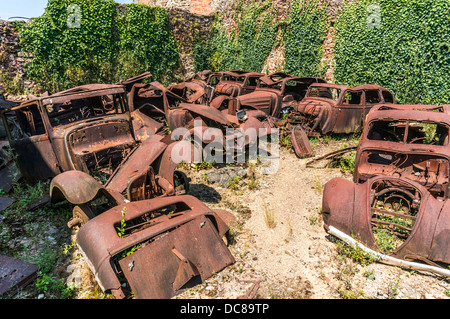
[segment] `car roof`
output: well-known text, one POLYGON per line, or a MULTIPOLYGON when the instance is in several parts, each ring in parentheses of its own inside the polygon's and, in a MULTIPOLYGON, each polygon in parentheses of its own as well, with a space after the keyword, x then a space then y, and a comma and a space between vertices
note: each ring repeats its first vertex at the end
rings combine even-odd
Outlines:
POLYGON ((90 84, 79 86, 50 95, 45 95, 38 97, 34 97, 22 103, 18 106, 13 109, 21 108, 32 104, 36 101, 41 101, 45 105, 49 104, 60 103, 73 99, 87 98, 106 95, 122 93, 126 92, 125 86, 121 85, 113 84, 90 84))
POLYGON ((416 104, 404 104, 382 103, 373 106, 367 117, 367 122, 375 120, 379 118, 382 119, 388 118, 402 120, 418 120, 438 122, 444 122, 450 124, 450 105, 438 105, 416 104))
POLYGON ((351 88, 345 85, 340 84, 326 83, 314 83, 309 87, 330 87, 339 89, 344 90, 350 89, 351 88))
POLYGON ((364 84, 362 85, 357 86, 350 88, 353 90, 382 90, 389 91, 389 90, 379 85, 373 84, 364 84))

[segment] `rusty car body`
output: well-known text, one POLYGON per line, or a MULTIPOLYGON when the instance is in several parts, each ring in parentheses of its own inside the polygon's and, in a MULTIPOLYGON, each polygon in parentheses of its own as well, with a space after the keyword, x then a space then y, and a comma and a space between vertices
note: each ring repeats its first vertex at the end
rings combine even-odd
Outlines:
POLYGON ((203 85, 195 82, 184 82, 176 84, 172 84, 166 87, 159 82, 155 81, 150 83, 138 83, 134 84, 128 95, 128 104, 132 113, 137 111, 158 122, 162 125, 166 124, 171 128, 184 126, 184 122, 171 121, 178 117, 170 114, 181 112, 179 107, 180 103, 187 103, 204 104, 209 100, 209 96, 203 85))
POLYGON ((51 95, 30 99, 17 106, 2 112, 2 117, 7 131, 9 143, 17 155, 18 166, 26 179, 32 181, 54 177, 64 171, 76 169, 88 172, 98 162, 102 162, 104 153, 108 153, 107 161, 121 157, 121 152, 136 143, 132 133, 131 117, 127 108, 125 90, 123 86, 97 84, 78 87, 51 95), (16 122, 12 125, 6 121, 7 116, 11 114, 15 116, 16 122), (92 144, 96 144, 97 149, 93 148, 92 144))
POLYGON ((215 86, 214 92, 215 96, 224 95, 232 97, 235 97, 253 92, 256 88, 258 83, 259 78, 263 76, 264 74, 256 72, 236 71, 226 71, 221 73, 221 77, 219 82, 215 86))
POLYGON ((188 82, 195 82, 200 84, 204 86, 210 86, 214 88, 220 81, 222 77, 223 72, 218 72, 210 70, 204 70, 196 73, 191 77, 186 80, 188 82))
MULTIPOLYGON (((158 82, 154 82, 146 84, 138 83, 133 86, 128 97, 131 110, 138 110, 145 115, 154 119, 160 123, 165 125, 169 132, 173 133, 176 129, 186 129, 185 135, 179 138, 199 137, 202 141, 201 145, 196 145, 196 154, 201 151, 204 155, 206 145, 213 146, 211 142, 220 139, 221 149, 227 144, 227 129, 234 129, 239 131, 235 141, 242 136, 239 143, 245 147, 249 145, 259 136, 270 133, 272 125, 266 114, 258 110, 250 110, 241 117, 237 117, 236 98, 224 95, 217 97, 209 104, 205 100, 208 96, 202 85, 191 81, 174 84, 165 87, 158 82), (250 128, 254 129, 258 135, 250 136, 245 136, 245 131, 250 128), (195 130, 195 123, 199 123, 199 128, 195 130)), ((204 158, 211 158, 211 156, 205 155, 204 158)), ((211 150, 205 151, 209 154, 211 150)), ((237 142, 234 144, 236 149, 237 142)))
POLYGON ((252 109, 261 111, 270 116, 277 118, 282 114, 282 108, 288 103, 296 101, 301 101, 305 95, 309 86, 314 83, 327 83, 324 79, 313 77, 299 77, 281 72, 278 72, 259 78, 256 89, 251 93, 239 96, 236 98, 237 102, 236 110, 248 110, 252 109))
POLYGON ((449 189, 450 150, 449 146, 450 124, 450 105, 404 105, 389 103, 383 103, 374 106, 367 115, 364 129, 356 153, 353 181, 337 178, 330 181, 324 187, 322 211, 326 230, 331 226, 365 244, 370 248, 402 260, 416 260, 440 268, 439 263, 450 264, 450 251, 448 245, 450 238, 450 212, 449 189))
POLYGON ((218 212, 210 209, 199 200, 189 195, 183 195, 132 202, 117 206, 92 219, 80 228, 77 235, 77 243, 102 290, 110 292, 117 298, 155 299, 170 298, 191 285, 201 283, 213 274, 221 270, 235 261, 222 238, 230 230, 218 212))
MULTIPOLYGON (((158 133, 162 125, 138 110, 130 112, 127 102, 127 92, 123 85, 92 84, 78 87, 54 94, 31 99, 1 113, 6 128, 10 145, 15 152, 17 165, 23 177, 30 182, 52 178, 51 196, 53 202, 65 199, 76 205, 85 205, 97 199, 102 193, 110 205, 114 205, 125 200, 134 200, 162 196, 173 195, 182 192, 181 188, 188 188, 184 174, 175 171, 176 163, 170 160, 170 152, 174 146, 173 141, 158 133), (11 113, 17 119, 12 123, 6 119, 11 113)), ((91 215, 88 207, 85 216, 91 215)))
POLYGON ((373 106, 380 103, 396 103, 392 93, 381 86, 369 84, 362 85, 351 88, 345 85, 321 83, 316 83, 310 85, 304 98, 300 101, 295 101, 287 103, 292 107, 292 112, 289 114, 290 122, 302 125, 308 132, 311 135, 335 133, 351 133, 362 129, 365 119, 365 117, 373 106))
POLYGON ((406 178, 416 182, 422 185, 435 196, 446 199, 449 195, 450 145, 449 146, 450 106, 383 104, 374 107, 367 117, 366 124, 356 152, 354 182, 361 183, 374 176, 381 175, 388 175, 406 178))
POLYGON ((374 250, 401 260, 415 260, 433 265, 440 263, 450 264, 450 251, 448 246, 450 241, 450 201, 437 199, 422 185, 406 178, 393 176, 381 175, 369 179, 362 183, 357 183, 341 178, 334 178, 325 185, 323 194, 322 211, 325 230, 332 226, 337 229, 374 250))

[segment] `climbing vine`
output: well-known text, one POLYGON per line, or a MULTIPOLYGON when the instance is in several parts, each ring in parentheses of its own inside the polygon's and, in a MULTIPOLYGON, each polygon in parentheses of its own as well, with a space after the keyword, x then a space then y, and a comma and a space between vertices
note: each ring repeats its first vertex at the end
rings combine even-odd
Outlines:
POLYGON ((30 62, 26 64, 27 76, 41 86, 42 90, 59 91, 77 85, 89 83, 112 83, 138 74, 144 71, 151 71, 156 78, 169 78, 177 62, 177 49, 170 27, 167 12, 162 8, 135 4, 120 5, 111 0, 49 0, 44 14, 19 28, 22 50, 32 54, 30 62))
POLYGON ((446 0, 361 0, 357 2, 351 2, 344 6, 336 22, 336 37, 335 54, 336 62, 335 75, 336 81, 352 86, 367 83, 379 84, 386 87, 394 92, 400 103, 444 104, 450 101, 450 45, 450 2, 446 0))
POLYGON ((326 11, 329 2, 316 0, 309 1, 305 0, 294 0, 291 13, 287 23, 285 35, 284 34, 286 62, 285 60, 285 71, 300 76, 316 76, 323 77, 325 73, 324 69, 321 65, 321 61, 323 54, 323 43, 327 34, 329 24, 326 11))
POLYGON ((238 0, 232 6, 229 11, 229 15, 223 16, 216 16, 212 26, 211 36, 208 41, 200 42, 194 45, 194 52, 197 70, 207 69, 218 70, 243 70, 257 72, 261 72, 266 61, 270 53, 277 43, 281 24, 277 21, 276 6, 270 1, 248 1, 238 0))

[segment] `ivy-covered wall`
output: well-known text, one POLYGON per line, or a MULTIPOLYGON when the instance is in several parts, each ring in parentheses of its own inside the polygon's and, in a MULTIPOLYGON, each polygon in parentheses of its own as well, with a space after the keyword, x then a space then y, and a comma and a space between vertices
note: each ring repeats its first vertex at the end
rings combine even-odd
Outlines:
POLYGON ((326 66, 322 62, 324 51, 323 44, 328 32, 329 24, 327 12, 331 0, 236 0, 230 3, 226 11, 216 15, 212 27, 210 40, 202 42, 197 42, 194 47, 196 70, 211 69, 217 71, 235 69, 258 72, 269 69, 265 67, 272 52, 277 58, 283 60, 273 64, 281 66, 279 70, 302 76, 324 76, 326 66))
POLYGON ((393 91, 400 103, 423 104, 450 104, 450 0, 360 0, 357 2, 347 3, 343 8, 336 21, 336 38, 335 53, 336 65, 334 70, 336 81, 350 86, 366 83, 373 83, 381 85, 393 91))
POLYGON ((285 71, 298 76, 313 76, 324 77, 326 72, 325 65, 321 64, 324 51, 323 44, 327 35, 329 27, 329 22, 327 14, 327 9, 330 4, 329 0, 325 1, 313 0, 295 0, 292 5, 292 9, 289 16, 284 34, 285 48, 285 71))
POLYGON ((166 10, 161 7, 153 7, 137 4, 119 5, 112 0, 50 0, 43 15, 22 26, 20 30, 22 50, 34 54, 26 67, 28 77, 40 85, 41 89, 55 92, 74 86, 89 83, 113 83, 149 70, 155 77, 163 82, 170 80, 178 59, 178 50, 174 40, 166 10))
POLYGON ((111 0, 50 0, 44 14, 19 28, 22 51, 34 54, 25 67, 27 77, 40 85, 42 89, 53 92, 77 85, 96 82, 113 83, 146 71, 152 72, 156 79, 164 83, 179 81, 197 71, 208 69, 219 71, 237 69, 260 72, 267 71, 268 60, 275 58, 280 70, 302 76, 321 76, 333 81, 351 86, 367 83, 379 84, 393 91, 400 103, 450 104, 450 81, 448 77, 450 69, 450 2, 446 0, 232 0, 224 2, 223 8, 211 16, 196 16, 168 8, 136 4, 120 5, 111 0), (79 19, 72 5, 78 5, 81 15, 79 19))
POLYGON ((255 72, 261 72, 265 62, 270 53, 280 40, 279 35, 284 22, 278 20, 278 11, 276 6, 273 1, 243 0, 237 0, 230 4, 225 14, 216 15, 212 25, 210 40, 197 42, 194 46, 194 51, 197 71, 205 69, 220 70, 243 70, 255 72))

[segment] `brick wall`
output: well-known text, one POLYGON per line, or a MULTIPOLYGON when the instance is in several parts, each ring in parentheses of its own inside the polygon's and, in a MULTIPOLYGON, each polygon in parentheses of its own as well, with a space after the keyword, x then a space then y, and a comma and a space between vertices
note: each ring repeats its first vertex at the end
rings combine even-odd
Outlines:
POLYGON ((147 5, 158 6, 169 8, 174 8, 179 9, 186 10, 194 14, 203 15, 209 15, 216 11, 214 5, 217 0, 157 0, 134 0, 134 3, 139 3, 147 5))
POLYGON ((196 14, 205 15, 209 15, 209 14, 213 13, 213 8, 211 4, 212 1, 208 0, 191 0, 191 12, 196 14))
POLYGON ((29 54, 21 52, 19 35, 15 26, 8 21, 0 20, 0 94, 9 93, 16 90, 32 92, 36 85, 25 77, 25 72, 24 65, 29 54))

